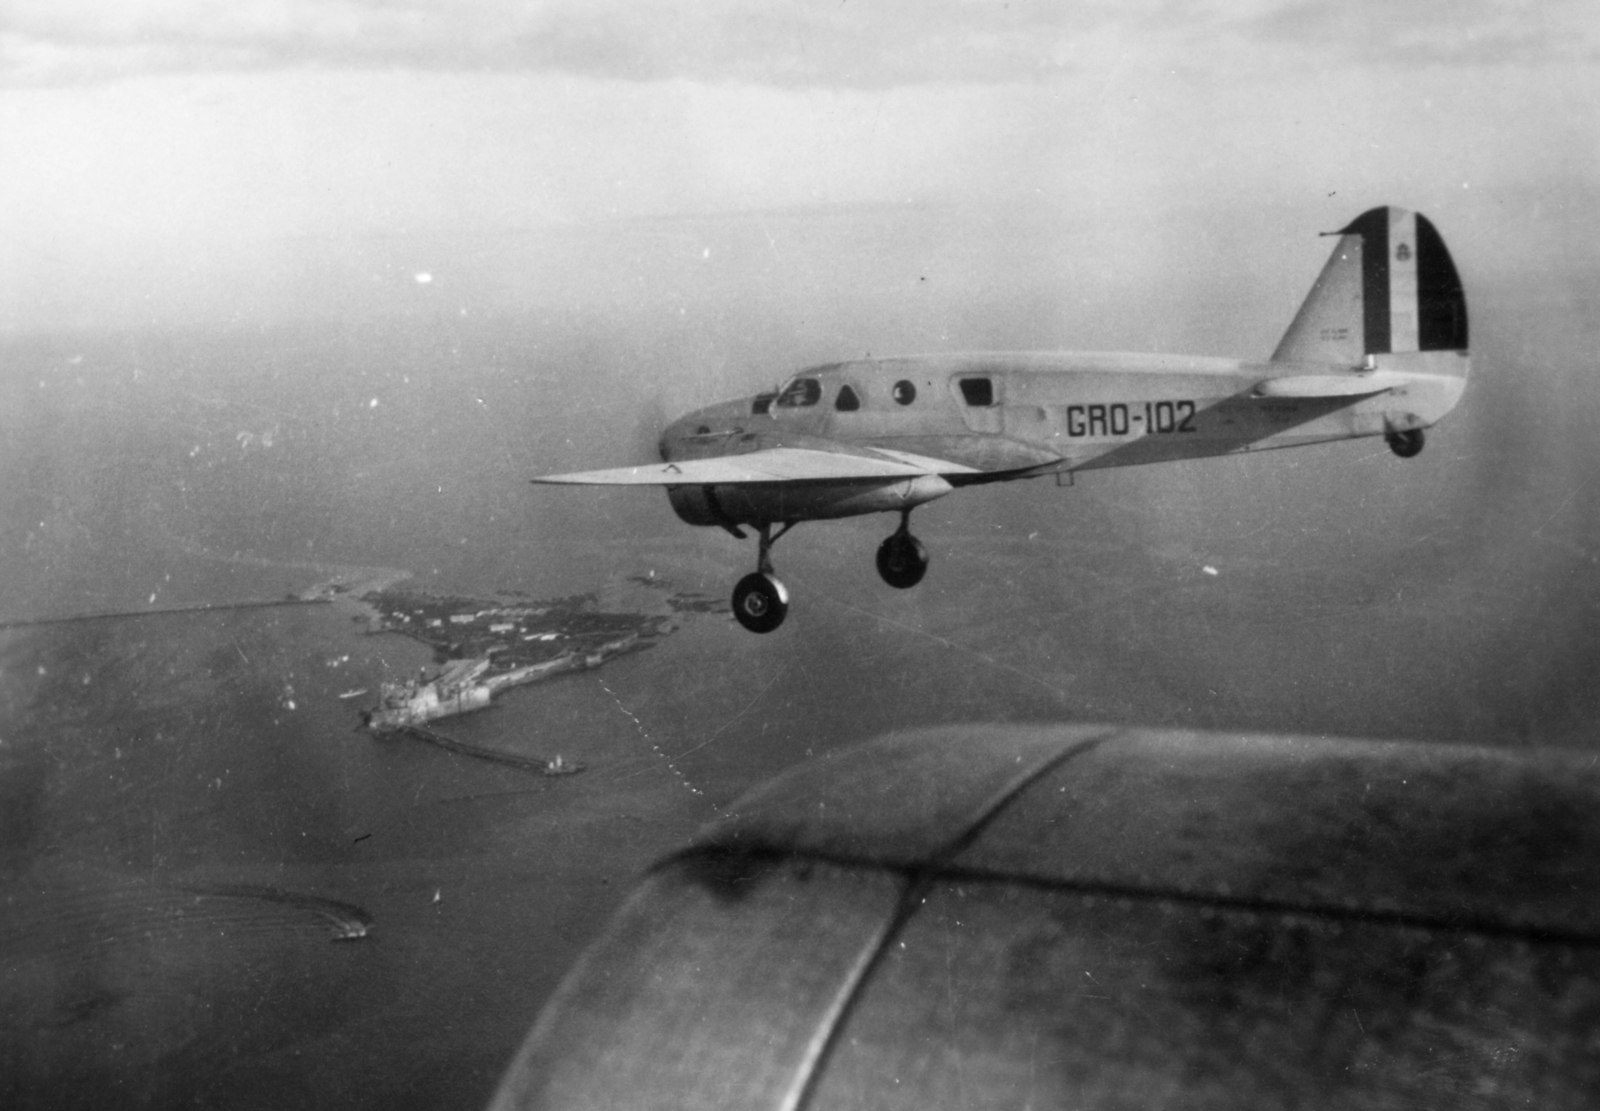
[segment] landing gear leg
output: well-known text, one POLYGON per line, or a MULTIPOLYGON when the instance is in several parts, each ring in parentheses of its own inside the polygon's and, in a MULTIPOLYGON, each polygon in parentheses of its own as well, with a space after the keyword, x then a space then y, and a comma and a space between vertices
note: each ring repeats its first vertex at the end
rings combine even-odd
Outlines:
POLYGON ((919 583, 925 575, 929 560, 925 547, 909 531, 909 510, 903 510, 901 523, 897 531, 883 541, 878 550, 876 559, 878 571, 885 582, 898 589, 907 589, 919 583))
POLYGON ((1392 430, 1385 434, 1386 443, 1396 455, 1402 458, 1412 458, 1421 452, 1425 442, 1423 429, 1410 429, 1408 430, 1392 430))
POLYGON ((779 627, 785 619, 788 608, 788 593, 773 571, 770 555, 771 546, 794 525, 788 521, 774 534, 770 524, 759 525, 758 571, 744 577, 737 583, 732 596, 732 609, 737 620, 747 630, 758 633, 770 632, 779 627))

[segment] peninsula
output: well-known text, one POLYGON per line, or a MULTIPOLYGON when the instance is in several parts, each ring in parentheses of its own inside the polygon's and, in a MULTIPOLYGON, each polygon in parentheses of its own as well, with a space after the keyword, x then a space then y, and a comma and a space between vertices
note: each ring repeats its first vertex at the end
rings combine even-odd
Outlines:
POLYGON ((486 708, 504 690, 572 671, 596 667, 617 656, 651 647, 678 627, 684 613, 713 611, 718 606, 700 595, 675 593, 664 580, 641 577, 629 580, 628 598, 605 604, 593 593, 552 600, 536 600, 514 595, 487 599, 432 595, 385 588, 361 595, 373 630, 410 636, 434 649, 434 669, 425 668, 412 680, 381 684, 378 705, 362 713, 365 726, 376 733, 415 728, 435 720, 486 708))

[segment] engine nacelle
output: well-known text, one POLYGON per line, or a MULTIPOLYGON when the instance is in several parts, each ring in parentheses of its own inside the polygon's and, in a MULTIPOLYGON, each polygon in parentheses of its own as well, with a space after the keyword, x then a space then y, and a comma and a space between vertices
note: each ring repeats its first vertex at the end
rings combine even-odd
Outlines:
POLYGON ((710 487, 702 486, 671 486, 666 488, 671 506, 679 518, 687 524, 699 526, 714 526, 728 523, 714 509, 709 495, 710 487))
POLYGON ((945 495, 953 489, 949 482, 937 475, 920 475, 886 482, 812 483, 777 483, 767 486, 704 485, 667 487, 668 498, 679 518, 688 524, 726 526, 837 518, 876 512, 903 511, 945 495))

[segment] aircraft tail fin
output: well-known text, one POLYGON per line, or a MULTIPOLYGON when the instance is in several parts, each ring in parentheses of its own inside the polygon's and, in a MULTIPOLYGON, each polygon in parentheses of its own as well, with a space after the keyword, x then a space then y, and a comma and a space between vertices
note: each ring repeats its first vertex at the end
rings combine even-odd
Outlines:
POLYGON ((1338 244, 1271 358, 1278 362, 1308 362, 1383 369, 1422 369, 1464 377, 1467 371, 1468 327, 1465 295, 1455 265, 1437 230, 1425 216, 1400 207, 1382 206, 1368 210, 1338 232, 1338 244))

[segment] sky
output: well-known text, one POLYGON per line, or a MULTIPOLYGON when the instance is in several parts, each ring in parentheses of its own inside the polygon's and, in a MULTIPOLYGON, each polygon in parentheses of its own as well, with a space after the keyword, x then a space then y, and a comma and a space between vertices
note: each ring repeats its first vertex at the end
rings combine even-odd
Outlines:
MULTIPOLYGON (((688 217, 926 206, 1055 214, 1119 234, 1096 242, 1110 257, 1203 213, 1291 209, 1318 230, 1373 203, 1396 202, 1428 211, 1454 241, 1466 231, 1512 250, 1576 250, 1570 222, 1600 197, 1600 25, 1587 2, 1316 3, 1251 0, 1206 3, 792 2, 426 2, 11 0, 0 8, 0 331, 238 316, 216 287, 303 282, 308 257, 364 257, 353 244, 381 238, 521 235, 688 217)), ((314 297, 265 299, 265 315, 311 311, 314 297)))

